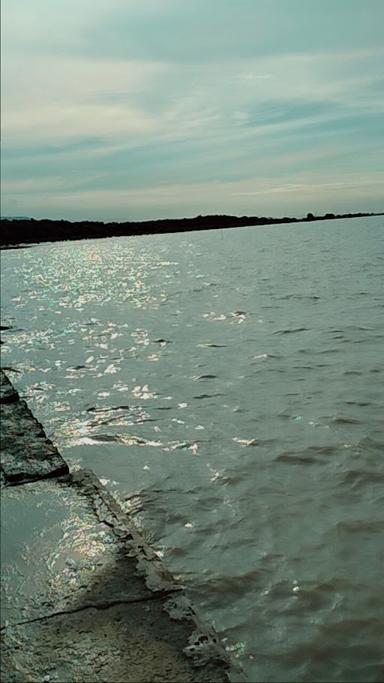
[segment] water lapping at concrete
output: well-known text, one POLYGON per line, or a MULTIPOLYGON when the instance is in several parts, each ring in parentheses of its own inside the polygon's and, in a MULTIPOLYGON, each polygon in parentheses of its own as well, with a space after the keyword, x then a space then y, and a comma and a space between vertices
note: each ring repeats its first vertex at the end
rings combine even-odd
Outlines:
POLYGON ((186 681, 205 683, 244 679, 239 669, 234 667, 214 630, 202 621, 180 585, 168 571, 156 553, 92 472, 83 470, 71 475, 66 464, 5 375, 1 372, 3 471, 2 504, 2 598, 1 602, 2 680, 6 683, 41 680, 71 683, 77 681, 186 681))

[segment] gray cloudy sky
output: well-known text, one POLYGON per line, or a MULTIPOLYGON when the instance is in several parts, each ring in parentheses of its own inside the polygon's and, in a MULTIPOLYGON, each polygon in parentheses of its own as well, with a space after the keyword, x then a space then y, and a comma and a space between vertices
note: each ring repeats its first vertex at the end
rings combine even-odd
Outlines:
POLYGON ((310 211, 383 210, 384 70, 384 0, 145 0, 2 0, 2 99, 3 151, 2 215, 114 220, 219 213, 267 215, 300 215, 310 211))

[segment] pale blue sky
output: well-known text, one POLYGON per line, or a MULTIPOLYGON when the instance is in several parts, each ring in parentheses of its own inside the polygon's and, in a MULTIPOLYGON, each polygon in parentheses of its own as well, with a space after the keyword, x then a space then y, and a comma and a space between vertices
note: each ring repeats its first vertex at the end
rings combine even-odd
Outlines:
POLYGON ((2 0, 2 126, 2 214, 75 219, 125 220, 216 213, 267 215, 302 215, 310 211, 384 210, 384 81, 384 0, 153 0, 2 0))

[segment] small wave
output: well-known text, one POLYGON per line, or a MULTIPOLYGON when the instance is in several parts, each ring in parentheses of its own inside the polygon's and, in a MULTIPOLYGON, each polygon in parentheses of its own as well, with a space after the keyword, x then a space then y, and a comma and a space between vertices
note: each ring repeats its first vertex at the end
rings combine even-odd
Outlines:
POLYGON ((311 295, 291 294, 287 294, 279 297, 275 297, 279 300, 291 300, 289 299, 301 300, 316 301, 320 300, 320 297, 316 295, 311 295))
POLYGON ((278 330, 272 333, 272 334, 277 335, 293 334, 305 331, 310 331, 310 329, 305 327, 299 327, 297 328, 289 328, 278 330))
POLYGON ((259 441, 258 440, 254 438, 250 439, 243 439, 236 437, 234 437, 233 440, 234 441, 237 443, 238 443, 243 446, 257 446, 259 445, 259 441))
MULTIPOLYGON (((268 353, 270 352, 267 352, 263 353, 257 354, 251 357, 251 361, 265 361, 271 359, 278 359, 282 358, 282 356, 278 354, 268 353)), ((260 363, 255 363, 251 362, 251 365, 257 365, 260 363)))
POLYGON ((277 442, 276 441, 275 439, 259 439, 255 438, 245 439, 234 437, 235 438, 231 439, 242 446, 246 446, 261 447, 261 448, 269 446, 277 442))
MULTIPOLYGON (((104 434, 95 434, 89 437, 85 437, 88 443, 99 443, 97 442, 107 443, 112 442, 117 443, 121 443, 128 446, 134 445, 141 446, 162 446, 163 444, 158 441, 153 441, 140 437, 134 435, 116 434, 104 434)), ((81 436, 79 441, 82 441, 81 436)))
POLYGON ((313 356, 326 354, 339 353, 340 349, 331 347, 333 348, 328 348, 317 351, 311 348, 302 348, 297 350, 297 353, 313 356))
POLYGON ((276 462, 284 462, 288 464, 318 464, 322 462, 318 459, 313 457, 303 456, 296 455, 288 453, 283 453, 278 456, 273 460, 276 462))
POLYGON ((203 314, 203 316, 202 317, 211 321, 222 321, 227 319, 227 316, 224 314, 219 314, 212 311, 211 312, 203 314))
POLYGON ((339 531, 347 533, 359 533, 363 532, 376 533, 382 533, 384 530, 384 520, 346 520, 337 523, 335 528, 339 531))
POLYGON ((196 381, 209 379, 213 379, 217 378, 217 375, 213 374, 204 374, 206 375, 195 376, 192 378, 196 381))
POLYGON ((278 461, 286 462, 290 464, 315 464, 313 463, 323 464, 324 460, 320 459, 321 456, 333 455, 337 448, 337 446, 331 445, 325 445, 321 446, 311 446, 302 451, 287 451, 282 453, 274 459, 278 461))
POLYGON ((224 344, 220 344, 212 343, 206 342, 208 343, 201 343, 197 345, 198 347, 203 348, 225 348, 228 346, 224 344))
POLYGON ((323 355, 326 354, 339 353, 341 350, 342 349, 334 348, 328 348, 317 352, 315 353, 323 355))
POLYGON ((361 422, 359 419, 351 417, 345 416, 337 416, 332 419, 333 424, 360 424, 361 422))
MULTIPOLYGON (((174 441, 168 442, 168 444, 161 449, 164 451, 187 450, 192 451, 193 455, 197 453, 199 444, 204 443, 204 441, 200 440, 193 441, 174 441)), ((164 444, 159 444, 162 445, 164 444)))
POLYGON ((377 484, 381 484, 384 480, 384 473, 377 470, 373 471, 363 470, 350 470, 344 475, 343 480, 344 483, 353 487, 351 488, 357 488, 362 487, 368 485, 377 484))
POLYGON ((370 331, 374 330, 374 328, 370 326, 354 325, 350 325, 346 326, 346 329, 350 330, 365 331, 370 331))
POLYGON ((315 368, 313 366, 303 365, 293 365, 295 366, 291 366, 295 369, 312 370, 315 368))
POLYGON ((97 420, 91 424, 99 427, 103 425, 109 425, 113 424, 116 426, 131 426, 135 424, 142 424, 150 422, 158 422, 155 418, 146 417, 139 415, 129 420, 120 415, 102 420, 97 420))
POLYGON ((114 406, 106 408, 102 408, 92 407, 86 409, 86 412, 107 413, 108 412, 124 410, 130 410, 130 406, 126 405, 120 405, 118 406, 114 406))
POLYGON ((201 400, 202 399, 218 397, 223 396, 225 395, 222 393, 215 393, 213 394, 203 394, 195 396, 193 396, 193 399, 201 400))
POLYGON ((345 401, 345 404, 348 405, 355 405, 360 407, 364 407, 373 405, 372 402, 364 401, 345 401))

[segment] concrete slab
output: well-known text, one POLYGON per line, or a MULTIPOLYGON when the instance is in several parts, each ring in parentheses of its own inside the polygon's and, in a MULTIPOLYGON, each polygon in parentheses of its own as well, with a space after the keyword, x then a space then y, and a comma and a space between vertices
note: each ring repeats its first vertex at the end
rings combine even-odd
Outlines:
POLYGON ((103 609, 90 609, 65 615, 59 615, 26 625, 7 629, 2 638, 3 666, 3 683, 26 683, 30 681, 47 681, 65 683, 79 681, 92 683, 121 682, 145 683, 158 681, 171 682, 215 683, 227 680, 221 664, 213 661, 199 668, 193 667, 182 651, 188 640, 188 625, 172 622, 164 611, 161 599, 127 605, 119 605, 103 609))

